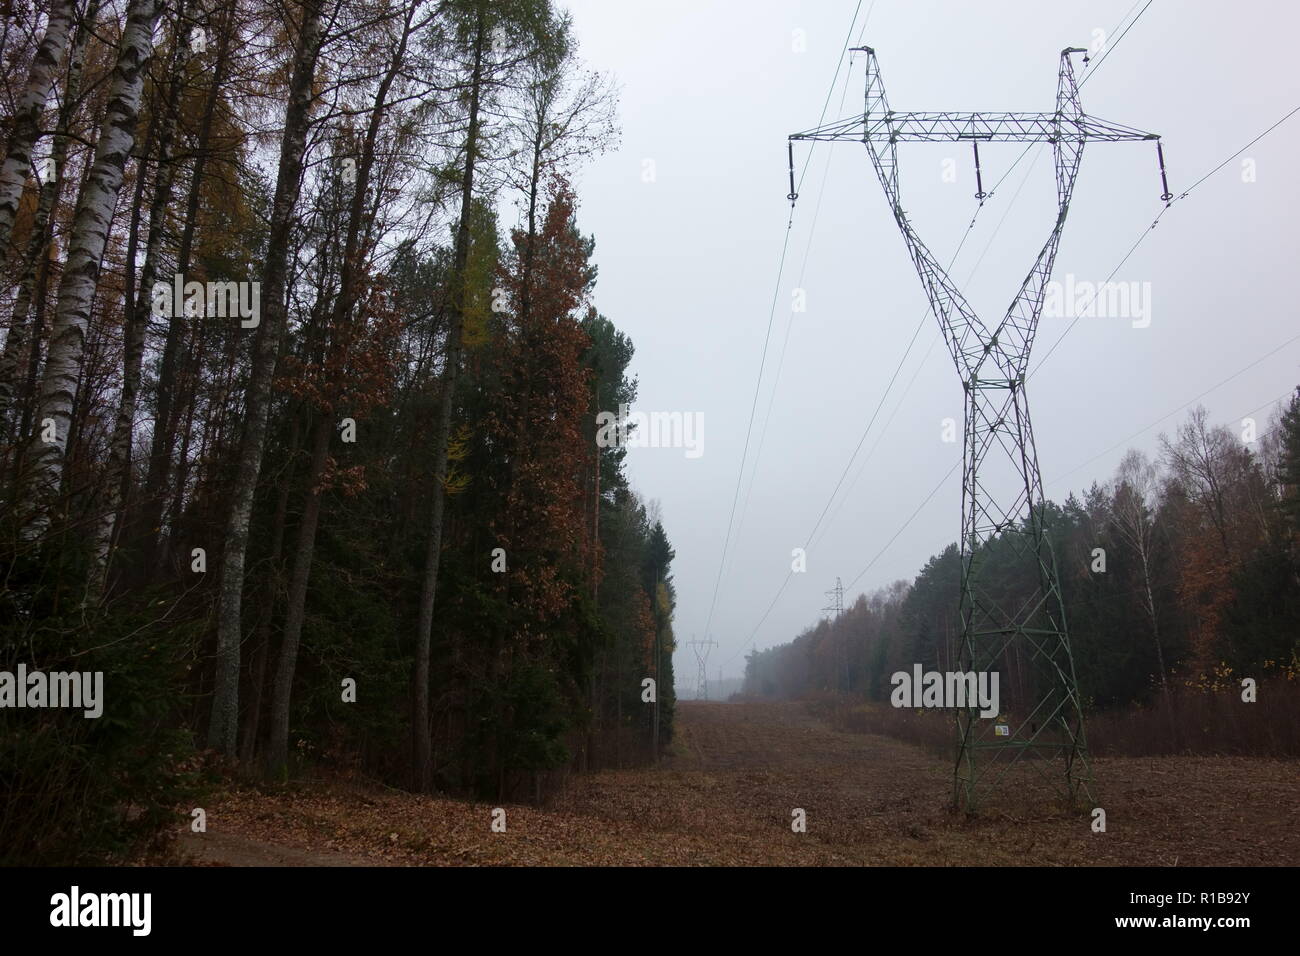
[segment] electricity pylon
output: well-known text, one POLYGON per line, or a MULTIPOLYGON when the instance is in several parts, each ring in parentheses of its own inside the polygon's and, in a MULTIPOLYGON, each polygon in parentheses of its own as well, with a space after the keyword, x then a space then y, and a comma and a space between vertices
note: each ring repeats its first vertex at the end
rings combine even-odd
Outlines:
MULTIPOLYGON (((839 643, 835 650, 837 676, 836 681, 840 683, 840 678, 844 679, 844 690, 848 691, 848 661, 847 644, 843 639, 843 635, 839 635, 839 643)), ((821 610, 834 613, 834 620, 838 620, 843 611, 843 590, 842 580, 837 576, 835 588, 825 592, 829 602, 829 604, 821 610)))
MULTIPOLYGON (((954 774, 954 802, 969 811, 1018 764, 1034 766, 1063 788, 1071 801, 1094 797, 1081 708, 1054 555, 1044 529, 1044 497, 1025 393, 1027 363, 1086 142, 1156 141, 1166 202, 1170 199, 1158 135, 1087 116, 1082 109, 1071 56, 1085 50, 1070 47, 1061 52, 1055 111, 1042 113, 893 112, 888 106, 874 49, 861 47, 867 58, 864 114, 791 136, 790 140, 847 141, 864 143, 943 333, 965 390, 962 510, 961 661, 963 670, 979 672, 1022 662, 1014 681, 1002 681, 1001 716, 982 720, 976 707, 958 710, 958 752, 954 774), (982 322, 914 230, 900 203, 897 143, 968 141, 974 146, 979 200, 986 198, 979 175, 978 142, 1049 142, 1053 147, 1058 212, 1051 233, 1002 320, 992 330, 982 322), (990 578, 983 565, 997 552, 999 566, 1013 556, 1037 584, 1017 590, 990 578)), ((790 200, 796 199, 792 174, 790 200)))
POLYGON ((717 646, 716 640, 708 639, 701 641, 692 637, 691 641, 685 643, 692 647, 697 660, 698 667, 697 676, 697 685, 696 700, 707 700, 707 661, 710 647, 717 646), (705 649, 701 655, 701 646, 705 649))

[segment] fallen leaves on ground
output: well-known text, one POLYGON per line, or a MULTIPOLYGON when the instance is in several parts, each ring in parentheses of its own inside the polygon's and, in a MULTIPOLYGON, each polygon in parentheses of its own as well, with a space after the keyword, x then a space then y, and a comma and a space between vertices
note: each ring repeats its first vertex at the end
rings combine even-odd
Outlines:
POLYGON ((951 766, 919 748, 890 738, 833 731, 795 702, 681 702, 675 753, 660 765, 576 776, 552 809, 506 804, 506 832, 491 831, 493 804, 422 796, 376 787, 310 784, 275 792, 240 787, 209 801, 206 834, 185 833, 178 847, 188 862, 215 865, 1294 865, 1300 863, 1300 775, 1296 761, 1235 757, 1111 758, 1094 762, 1100 805, 1107 811, 1107 832, 1092 833, 1090 814, 1054 806, 1032 779, 1018 780, 974 818, 950 812, 951 766), (807 833, 791 832, 792 813, 797 807, 806 813, 807 833))

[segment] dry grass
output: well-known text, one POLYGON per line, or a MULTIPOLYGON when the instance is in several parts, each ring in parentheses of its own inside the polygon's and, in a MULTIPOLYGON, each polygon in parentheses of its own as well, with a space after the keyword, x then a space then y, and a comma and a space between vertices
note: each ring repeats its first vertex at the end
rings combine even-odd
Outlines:
POLYGON ((1205 687, 1174 684, 1167 702, 1158 692, 1148 704, 1120 711, 1101 713, 1088 717, 1087 729, 1090 747, 1098 755, 1150 755, 1177 754, 1300 757, 1300 683, 1290 671, 1289 676, 1260 680, 1255 703, 1241 701, 1242 689, 1235 680, 1205 687))
POLYGON ((507 832, 490 831, 492 806, 349 786, 312 786, 272 793, 234 789, 208 806, 208 835, 185 834, 179 846, 196 863, 242 865, 684 865, 1295 865, 1300 862, 1300 769, 1295 761, 1237 757, 1105 758, 1094 764, 1108 832, 1092 833, 1088 814, 1003 800, 973 819, 949 812, 949 760, 888 737, 832 730, 800 704, 682 702, 677 753, 657 768, 601 772, 575 778, 552 810, 507 805, 507 832), (806 811, 807 833, 795 834, 790 825, 794 808, 806 811))
MULTIPOLYGON (((1161 756, 1166 755, 1300 757, 1300 683, 1293 677, 1261 680, 1254 703, 1241 700, 1241 689, 1235 682, 1206 686, 1173 685, 1168 700, 1157 692, 1150 702, 1124 709, 1087 714, 1085 723, 1090 751, 1095 756, 1161 756)), ((826 720, 837 729, 855 733, 887 735, 922 747, 949 760, 955 755, 955 727, 951 711, 906 709, 824 695, 806 701, 810 712, 826 720)))

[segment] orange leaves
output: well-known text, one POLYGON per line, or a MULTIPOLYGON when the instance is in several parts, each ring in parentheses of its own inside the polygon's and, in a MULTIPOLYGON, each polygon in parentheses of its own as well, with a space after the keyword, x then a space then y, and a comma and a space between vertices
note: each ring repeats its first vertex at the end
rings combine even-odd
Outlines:
POLYGON ((401 322, 389 303, 382 277, 370 277, 349 314, 338 320, 332 315, 314 317, 301 332, 303 343, 300 351, 282 356, 276 389, 310 403, 317 409, 328 414, 340 409, 356 419, 372 408, 389 403, 396 373, 397 346, 401 322))
POLYGON ((550 200, 535 236, 519 229, 512 232, 513 251, 498 268, 496 280, 508 307, 493 355, 498 364, 499 390, 486 423, 494 444, 504 450, 509 466, 501 525, 524 560, 511 568, 526 613, 545 620, 558 616, 571 604, 573 583, 585 572, 590 545, 586 506, 586 483, 592 450, 582 431, 589 401, 588 374, 581 361, 589 340, 577 321, 590 282, 589 247, 575 226, 573 194, 559 180, 549 189, 550 200))
POLYGON ((365 491, 368 486, 365 477, 365 467, 361 465, 340 469, 334 457, 328 457, 320 481, 313 490, 313 494, 322 494, 329 490, 336 488, 347 497, 353 497, 365 491))

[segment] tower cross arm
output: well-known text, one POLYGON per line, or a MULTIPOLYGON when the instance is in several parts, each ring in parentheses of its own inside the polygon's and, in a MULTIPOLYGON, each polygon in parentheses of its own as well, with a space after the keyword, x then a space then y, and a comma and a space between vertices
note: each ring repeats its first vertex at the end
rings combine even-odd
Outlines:
POLYGON ((951 142, 968 140, 994 142, 1052 142, 1062 136, 1069 139, 1107 142, 1157 140, 1159 135, 1084 114, 1077 118, 1064 113, 1026 112, 888 112, 862 115, 792 135, 789 139, 802 141, 951 142))

